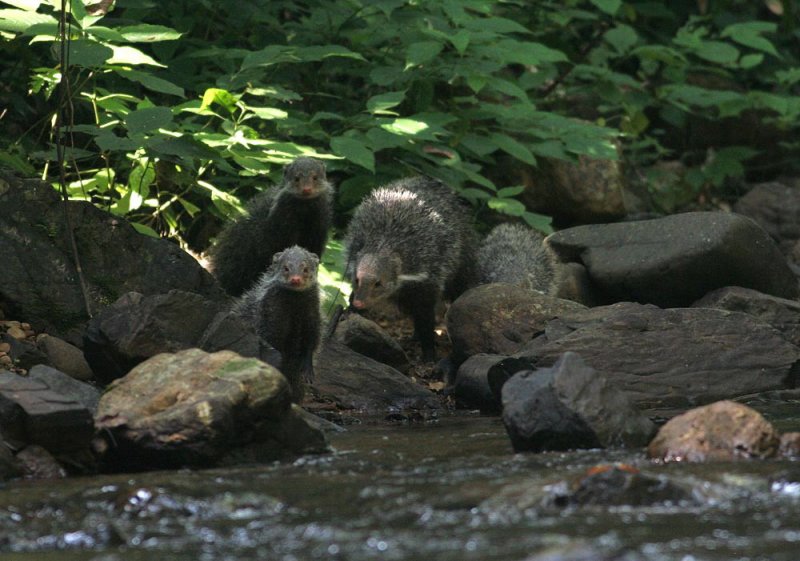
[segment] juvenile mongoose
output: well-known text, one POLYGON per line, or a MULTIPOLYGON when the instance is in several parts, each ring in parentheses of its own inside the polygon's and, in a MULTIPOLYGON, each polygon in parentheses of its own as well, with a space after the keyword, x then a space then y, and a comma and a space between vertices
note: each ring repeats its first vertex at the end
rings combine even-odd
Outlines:
POLYGON ((248 323, 254 326, 262 341, 280 352, 281 358, 279 369, 288 379, 292 387, 294 401, 301 401, 304 394, 304 383, 313 382, 313 355, 320 339, 321 320, 320 315, 320 299, 317 278, 318 256, 296 245, 274 255, 272 265, 261 275, 256 284, 241 297, 235 309, 248 323))
POLYGON ((481 284, 500 282, 517 285, 551 295, 556 291, 556 264, 554 255, 544 244, 544 235, 521 224, 502 224, 495 227, 483 241, 477 253, 477 260, 479 280, 481 284))
POLYGON ((468 210, 447 186, 436 180, 424 177, 414 177, 393 182, 376 190, 361 203, 350 222, 347 238, 347 276, 352 284, 351 305, 357 310, 368 309, 381 300, 390 300, 413 319, 415 334, 421 344, 424 361, 435 360, 434 332, 436 303, 441 296, 454 299, 475 281, 473 231, 468 210))
POLYGON ((213 273, 228 293, 236 297, 252 286, 269 265, 272 257, 275 253, 293 245, 298 245, 319 256, 324 252, 328 232, 332 219, 333 189, 326 177, 325 164, 313 158, 302 157, 296 159, 284 169, 283 181, 277 188, 271 189, 255 197, 248 207, 248 214, 224 228, 210 254, 213 273))

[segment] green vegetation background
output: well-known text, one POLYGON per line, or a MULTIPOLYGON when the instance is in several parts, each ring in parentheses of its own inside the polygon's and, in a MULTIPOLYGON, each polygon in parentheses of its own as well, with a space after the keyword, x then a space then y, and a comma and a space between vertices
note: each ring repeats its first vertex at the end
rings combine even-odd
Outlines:
POLYGON ((198 252, 206 248, 223 222, 237 216, 244 200, 279 180, 282 166, 300 154, 324 158, 338 189, 337 212, 341 225, 366 192, 380 183, 412 173, 426 173, 446 181, 474 204, 477 215, 491 210, 516 216, 547 232, 550 218, 530 212, 516 198, 523 186, 497 184, 498 171, 510 166, 535 166, 543 159, 620 158, 650 192, 653 209, 667 212, 703 194, 720 194, 743 178, 768 178, 797 171, 800 121, 800 9, 790 0, 685 0, 673 2, 605 0, 515 1, 441 0, 238 1, 226 0, 73 0, 68 4, 68 88, 60 87, 59 0, 8 0, 0 2, 0 43, 4 51, 0 68, 0 165, 56 181, 55 110, 63 97, 68 119, 60 129, 65 145, 70 197, 88 200, 132 221, 141 232, 174 238, 198 252), (698 137, 696 123, 726 122, 734 118, 748 124, 744 133, 719 139, 698 137), (680 160, 681 177, 659 182, 654 162, 680 160))

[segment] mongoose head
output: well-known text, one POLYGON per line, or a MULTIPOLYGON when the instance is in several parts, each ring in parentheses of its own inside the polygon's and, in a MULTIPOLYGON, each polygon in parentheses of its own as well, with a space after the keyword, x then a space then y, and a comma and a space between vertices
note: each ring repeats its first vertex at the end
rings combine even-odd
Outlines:
POLYGON ((326 169, 324 163, 318 160, 307 157, 301 157, 296 159, 284 169, 284 184, 288 186, 291 192, 297 197, 310 199, 320 196, 329 186, 326 176, 326 169))
POLYGON ((295 291, 305 291, 316 285, 319 260, 317 255, 295 245, 274 255, 272 265, 276 275, 284 287, 295 291))
POLYGON ((388 298, 405 282, 421 281, 427 279, 426 274, 415 275, 403 274, 401 257, 395 253, 380 251, 376 253, 365 253, 358 258, 352 282, 353 290, 351 298, 351 303, 353 307, 360 310, 369 308, 378 302, 388 298))

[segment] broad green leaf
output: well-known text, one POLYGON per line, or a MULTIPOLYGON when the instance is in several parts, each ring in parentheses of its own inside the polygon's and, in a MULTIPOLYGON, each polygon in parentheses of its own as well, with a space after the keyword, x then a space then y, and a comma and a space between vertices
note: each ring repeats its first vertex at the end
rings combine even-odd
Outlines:
POLYGON ((103 151, 125 151, 123 152, 133 151, 141 147, 141 143, 127 138, 119 137, 109 131, 106 131, 93 138, 98 147, 103 151))
POLYGON ((381 128, 374 127, 367 131, 366 136, 373 151, 377 151, 388 148, 395 148, 408 145, 409 141, 407 138, 390 132, 381 128))
POLYGON ((170 109, 166 107, 151 107, 135 110, 128 114, 125 120, 129 133, 133 135, 141 134, 157 130, 161 128, 168 128, 172 121, 172 113, 170 109))
POLYGON ((434 41, 424 41, 413 43, 409 46, 406 53, 406 62, 405 69, 424 64, 436 58, 442 50, 443 46, 440 42, 434 41))
POLYGON ((3 0, 3 3, 10 5, 23 10, 34 12, 38 9, 41 5, 46 3, 46 0, 3 0))
POLYGON ((116 29, 112 29, 104 26, 90 26, 85 30, 91 37, 108 42, 125 42, 126 40, 116 29))
POLYGON ((262 119, 268 120, 285 119, 288 117, 288 113, 284 110, 268 107, 257 107, 247 106, 247 109, 253 113, 257 116, 262 119))
POLYGON ((711 107, 726 102, 737 101, 743 98, 742 94, 736 92, 724 90, 712 90, 695 86, 683 84, 667 85, 660 89, 660 93, 666 97, 671 101, 680 104, 687 104, 688 106, 711 107))
POLYGON ((739 66, 744 69, 748 69, 760 65, 764 59, 764 55, 760 53, 753 53, 742 56, 739 62, 739 66))
POLYGON ((469 31, 462 29, 454 35, 448 38, 453 46, 460 55, 464 55, 467 49, 470 42, 471 34, 469 31))
POLYGON ((738 23, 727 26, 721 33, 721 37, 727 37, 740 44, 772 55, 776 57, 780 58, 779 54, 776 50, 772 42, 760 35, 764 33, 774 33, 777 29, 777 24, 763 21, 751 21, 749 22, 738 23))
POLYGON ((410 136, 415 136, 426 131, 430 127, 427 123, 413 119, 403 118, 398 118, 389 123, 381 125, 382 128, 395 134, 410 136))
POLYGON ((610 15, 615 15, 618 11, 622 4, 622 0, 590 0, 590 2, 604 12, 610 15))
POLYGON ((470 200, 476 201, 481 200, 486 200, 491 198, 491 195, 485 191, 479 189, 471 188, 461 189, 460 194, 470 200))
POLYGON ((704 41, 700 47, 695 50, 695 54, 702 59, 719 64, 732 64, 736 62, 739 57, 739 50, 735 47, 727 43, 716 41, 704 41))
POLYGON ((111 48, 113 49, 113 54, 112 58, 108 60, 109 64, 150 65, 165 68, 166 66, 154 60, 152 57, 133 47, 113 45, 111 48))
POLYGON ((473 18, 465 22, 465 26, 469 29, 505 34, 506 33, 521 33, 530 34, 531 31, 519 23, 515 21, 506 18, 494 16, 484 18, 473 18))
POLYGON ((552 225, 552 219, 551 217, 527 211, 522 214, 523 220, 530 226, 535 229, 540 231, 546 235, 554 232, 552 225))
POLYGON ((325 45, 323 46, 311 46, 296 49, 296 54, 300 61, 320 61, 332 57, 339 57, 355 59, 362 61, 366 61, 362 55, 339 45, 325 45))
POLYGON ((500 78, 494 77, 490 77, 487 84, 493 89, 506 95, 514 97, 524 102, 530 101, 527 92, 521 88, 514 82, 500 78))
POLYGON ((549 140, 536 143, 529 143, 528 145, 530 149, 534 154, 547 157, 565 160, 568 160, 569 158, 564 149, 562 142, 558 140, 549 140))
POLYGON ((218 160, 219 157, 217 152, 209 148, 199 141, 188 135, 184 135, 179 137, 165 137, 159 136, 147 139, 144 146, 150 151, 159 156, 174 156, 182 159, 184 163, 191 164, 191 160, 218 160))
POLYGON ((289 47, 281 45, 271 45, 261 50, 249 53, 246 55, 242 63, 242 70, 258 66, 268 66, 285 62, 296 62, 300 60, 297 56, 293 54, 293 49, 289 47))
POLYGON ((526 211, 525 205, 516 199, 510 199, 506 198, 502 199, 498 198, 492 198, 486 204, 493 210, 513 216, 522 216, 526 211))
POLYGON ((156 238, 161 238, 155 230, 148 226, 137 222, 131 222, 132 227, 141 234, 151 237, 156 238))
POLYGON ((40 23, 32 25, 25 30, 22 34, 24 36, 34 36, 30 43, 41 42, 48 42, 57 40, 59 29, 59 24, 55 21, 47 23, 40 23))
POLYGON ((370 98, 366 103, 368 111, 373 114, 384 115, 397 115, 397 113, 388 110, 400 104, 405 98, 406 90, 395 91, 377 95, 370 98))
POLYGON ((0 9, 0 30, 16 32, 23 32, 29 27, 36 24, 54 23, 58 26, 58 20, 51 16, 34 12, 18 9, 0 9))
POLYGON ((686 62, 685 56, 678 51, 672 48, 660 45, 646 45, 635 49, 630 53, 636 56, 643 60, 653 60, 664 63, 668 65, 678 65, 686 62))
POLYGON ((566 54, 559 50, 551 48, 541 43, 528 41, 519 41, 511 39, 496 42, 493 46, 500 53, 502 53, 500 60, 505 63, 517 63, 525 65, 536 66, 546 62, 565 62, 569 60, 566 54))
POLYGON ((502 150, 515 158, 531 165, 536 165, 536 158, 526 146, 508 135, 500 133, 493 133, 489 140, 499 147, 502 150))
POLYGON ((604 39, 613 46, 616 51, 621 54, 627 53, 638 41, 638 37, 636 31, 630 26, 622 24, 618 24, 617 26, 611 29, 604 34, 604 39))
POLYGON ((76 40, 69 43, 69 63, 75 65, 86 67, 97 67, 103 65, 113 57, 114 51, 109 47, 99 43, 87 40, 76 40))
POLYGON ((332 151, 336 154, 342 156, 352 162, 374 173, 375 169, 375 161, 373 152, 367 145, 362 142, 351 137, 339 136, 331 139, 330 144, 332 151))
POLYGON ((228 112, 233 113, 236 109, 239 98, 226 90, 218 88, 207 88, 203 95, 202 102, 200 108, 202 110, 208 108, 215 102, 225 108, 228 112))
POLYGON ((513 197, 523 192, 525 188, 524 186, 514 186, 510 187, 501 188, 497 193, 498 198, 504 198, 513 197))
POLYGON ((183 34, 171 28, 160 25, 142 24, 137 25, 120 27, 118 31, 128 42, 153 42, 178 40, 183 34))
POLYGON ((145 72, 135 70, 131 70, 119 68, 113 70, 118 74, 128 79, 132 80, 141 84, 145 87, 153 91, 177 96, 184 97, 184 89, 168 81, 145 72))

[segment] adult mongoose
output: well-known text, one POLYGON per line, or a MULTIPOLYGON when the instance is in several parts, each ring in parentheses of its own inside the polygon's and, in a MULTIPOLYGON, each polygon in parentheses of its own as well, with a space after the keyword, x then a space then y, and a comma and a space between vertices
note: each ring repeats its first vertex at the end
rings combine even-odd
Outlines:
POLYGON ((261 275, 256 284, 241 297, 234 309, 247 323, 254 327, 262 341, 278 351, 282 357, 278 368, 287 378, 292 386, 293 400, 297 402, 302 400, 304 393, 304 383, 313 382, 313 356, 320 340, 321 321, 319 288, 317 281, 318 256, 296 245, 274 255, 271 266, 261 275))
POLYGON ((478 276, 481 284, 500 282, 517 285, 547 294, 553 294, 556 289, 556 260, 552 252, 544 243, 544 236, 540 233, 520 224, 507 223, 496 226, 482 242, 477 253, 478 276))
POLYGON ((229 224, 222 230, 210 252, 212 271, 223 287, 230 295, 238 296, 252 286, 269 265, 272 257, 275 253, 293 245, 298 245, 319 256, 323 253, 332 219, 333 189, 327 179, 325 166, 321 161, 307 157, 300 157, 291 162, 284 170, 282 184, 255 197, 248 206, 247 215, 229 224))
POLYGON ((351 306, 357 310, 366 310, 381 300, 390 300, 413 319, 415 335, 421 344, 423 360, 435 360, 434 328, 436 303, 442 296, 452 300, 475 282, 474 257, 474 234, 468 209, 451 189, 436 179, 424 177, 413 177, 392 182, 372 192, 357 208, 350 223, 346 240, 347 254, 347 276, 352 285, 351 306))

